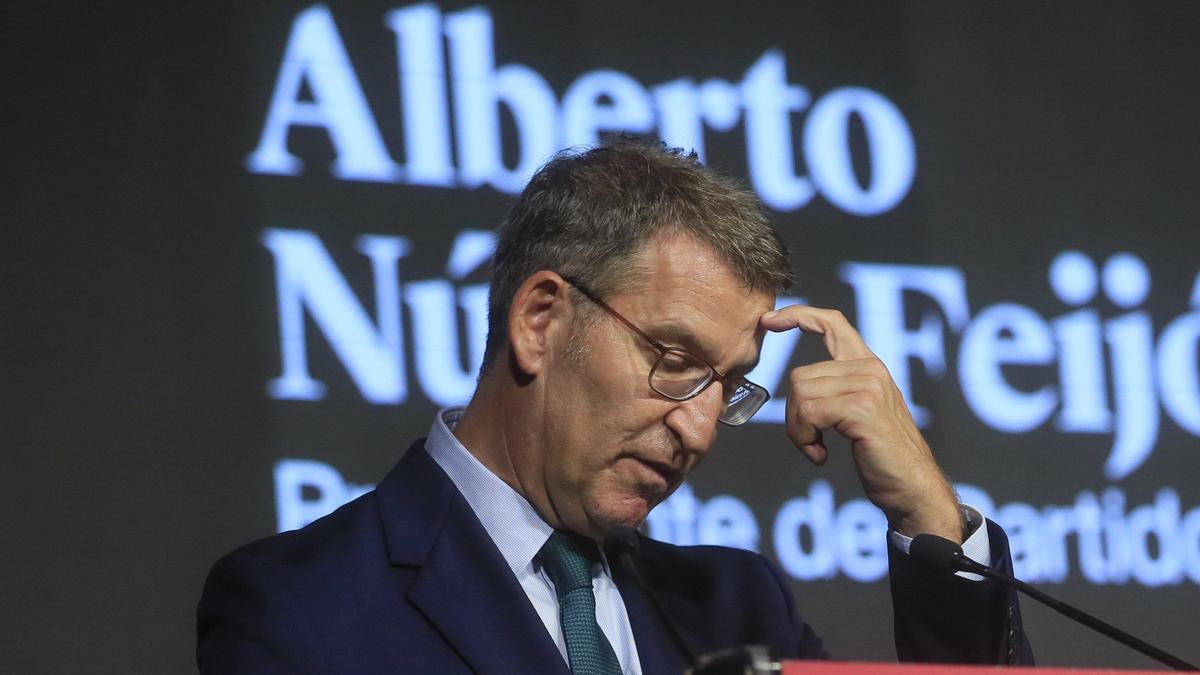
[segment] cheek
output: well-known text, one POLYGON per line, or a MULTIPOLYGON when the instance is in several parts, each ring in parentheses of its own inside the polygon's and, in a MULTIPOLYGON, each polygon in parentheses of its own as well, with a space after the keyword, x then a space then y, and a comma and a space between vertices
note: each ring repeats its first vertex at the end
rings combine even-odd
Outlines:
POLYGON ((575 490, 589 501, 608 498, 628 490, 629 478, 619 465, 621 453, 636 449, 657 448, 670 443, 662 437, 668 433, 662 421, 671 404, 652 393, 648 383, 648 364, 644 355, 612 336, 601 333, 596 335, 588 351, 573 360, 563 359, 559 376, 553 379, 546 392, 547 432, 544 439, 551 459, 548 468, 551 482, 564 490, 575 490))
POLYGON ((662 404, 649 388, 646 372, 637 372, 624 354, 617 354, 600 363, 600 353, 589 355, 584 363, 568 365, 572 370, 547 391, 547 413, 557 430, 551 441, 562 443, 559 447, 575 449, 569 463, 594 466, 602 464, 643 433, 663 416, 662 404))
POLYGON ((649 395, 648 376, 653 359, 646 354, 641 347, 624 333, 616 333, 608 330, 595 332, 589 344, 589 349, 569 367, 573 367, 586 394, 595 402, 627 402, 649 395))

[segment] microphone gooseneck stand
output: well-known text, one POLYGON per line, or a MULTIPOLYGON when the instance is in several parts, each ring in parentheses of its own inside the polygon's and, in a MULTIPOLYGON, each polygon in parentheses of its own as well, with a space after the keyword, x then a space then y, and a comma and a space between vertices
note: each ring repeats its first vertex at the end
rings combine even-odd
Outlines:
POLYGON ((952 574, 957 571, 979 574, 1013 587, 1054 610, 1096 631, 1166 665, 1180 671, 1196 671, 1200 669, 1188 662, 1131 635, 1085 612, 1054 598, 1018 579, 997 572, 965 556, 960 546, 949 540, 930 534, 920 534, 911 541, 910 555, 931 569, 944 574, 952 574))
POLYGON ((632 528, 614 527, 605 535, 604 548, 610 555, 614 554, 622 568, 626 570, 649 600, 651 605, 665 627, 672 641, 690 666, 696 663, 695 655, 687 644, 662 606, 658 598, 645 579, 636 563, 639 547, 636 531, 632 528))
POLYGON ((779 672, 780 664, 772 661, 767 648, 757 645, 744 645, 697 657, 682 636, 643 575, 637 563, 639 548, 638 535, 634 529, 619 527, 609 530, 604 539, 603 546, 609 557, 626 571, 649 601, 674 644, 688 665, 687 673, 694 675, 755 675, 779 672))

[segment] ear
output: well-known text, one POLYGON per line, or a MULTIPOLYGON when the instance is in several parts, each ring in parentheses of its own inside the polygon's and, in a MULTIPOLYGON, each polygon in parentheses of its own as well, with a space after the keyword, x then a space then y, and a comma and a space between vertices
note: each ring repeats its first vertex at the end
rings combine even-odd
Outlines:
POLYGON ((573 312, 569 286, 557 272, 542 270, 528 277, 517 290, 511 302, 508 318, 508 340, 513 363, 522 373, 533 376, 543 372, 549 359, 560 351, 564 341, 568 338, 573 312))

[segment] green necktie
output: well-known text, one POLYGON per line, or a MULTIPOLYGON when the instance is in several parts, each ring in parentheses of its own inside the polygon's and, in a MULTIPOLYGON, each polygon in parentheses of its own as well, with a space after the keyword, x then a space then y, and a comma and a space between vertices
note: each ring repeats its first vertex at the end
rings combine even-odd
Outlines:
POLYGON ((593 542, 561 531, 555 531, 538 554, 543 565, 554 583, 560 607, 560 620, 565 638, 571 671, 576 675, 609 675, 622 673, 621 666, 611 645, 596 622, 595 605, 590 568, 591 564, 599 560, 597 548, 593 542))

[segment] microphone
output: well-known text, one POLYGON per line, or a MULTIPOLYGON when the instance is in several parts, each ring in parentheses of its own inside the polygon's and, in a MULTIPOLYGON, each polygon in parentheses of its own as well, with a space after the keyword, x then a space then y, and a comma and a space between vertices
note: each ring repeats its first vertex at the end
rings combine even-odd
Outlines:
POLYGON ((698 659, 683 638, 638 567, 639 542, 638 533, 631 527, 613 527, 604 536, 603 546, 611 561, 615 560, 633 579, 641 591, 645 594, 676 647, 688 665, 687 675, 722 675, 765 674, 778 672, 779 665, 771 661, 767 648, 757 645, 745 645, 703 655, 698 659))
POLYGON ((615 558, 620 566, 629 573, 637 585, 648 598, 651 605, 665 627, 671 639, 684 657, 686 663, 690 666, 696 663, 695 655, 682 637, 642 574, 636 563, 639 550, 639 544, 637 532, 633 528, 618 526, 610 529, 605 535, 603 545, 610 558, 615 558))
POLYGON ((939 536, 930 534, 919 534, 911 541, 909 553, 912 557, 927 567, 941 574, 949 575, 959 571, 966 571, 983 575, 977 568, 987 568, 965 556, 960 546, 949 540, 939 536))
POLYGON ((1016 578, 1000 573, 965 556, 960 546, 949 540, 933 534, 920 534, 913 538, 908 552, 911 556, 932 571, 946 575, 961 571, 977 574, 993 579, 1018 590, 1056 611, 1137 651, 1177 670, 1196 671, 1200 669, 1185 661, 1137 638, 1087 613, 1052 597, 1016 578))

